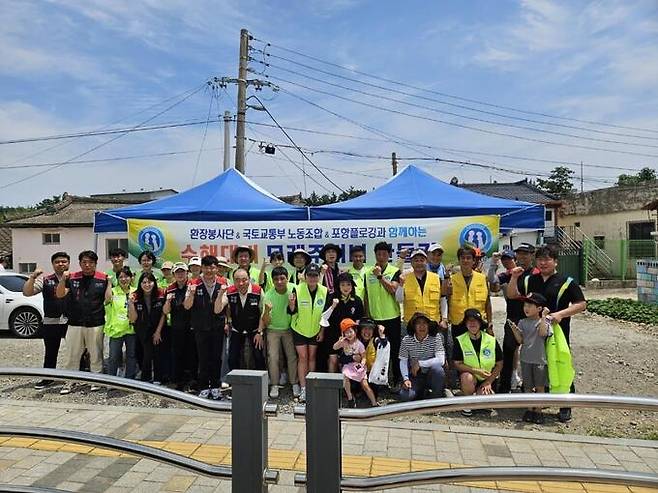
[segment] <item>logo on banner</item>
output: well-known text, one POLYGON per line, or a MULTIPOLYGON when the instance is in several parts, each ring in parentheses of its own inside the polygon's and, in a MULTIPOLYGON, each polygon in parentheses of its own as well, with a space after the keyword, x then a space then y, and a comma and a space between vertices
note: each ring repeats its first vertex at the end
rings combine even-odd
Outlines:
POLYGON ((165 249, 165 238, 161 230, 155 227, 149 226, 140 230, 137 237, 139 246, 142 251, 148 250, 152 252, 156 257, 161 255, 165 249))
POLYGON ((486 225, 479 223, 475 223, 467 226, 460 232, 460 245, 462 245, 466 242, 473 244, 484 252, 488 251, 493 243, 493 235, 490 229, 486 225))

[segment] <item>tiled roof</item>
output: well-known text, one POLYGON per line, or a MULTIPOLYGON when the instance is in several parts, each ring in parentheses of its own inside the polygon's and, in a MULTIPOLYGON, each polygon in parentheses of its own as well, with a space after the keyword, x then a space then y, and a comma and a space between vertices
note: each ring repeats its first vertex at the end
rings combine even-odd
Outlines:
POLYGON ((521 181, 509 183, 488 183, 458 184, 458 186, 479 193, 499 198, 508 199, 540 204, 560 205, 560 199, 557 197, 543 191, 534 185, 522 179, 521 181))
POLYGON ((12 228, 19 227, 62 226, 92 226, 95 212, 103 210, 117 208, 144 202, 143 200, 119 200, 73 196, 68 196, 63 200, 52 207, 29 213, 5 223, 5 225, 12 228))
POLYGON ((4 225, 0 225, 0 256, 11 255, 12 251, 12 240, 11 229, 4 225))

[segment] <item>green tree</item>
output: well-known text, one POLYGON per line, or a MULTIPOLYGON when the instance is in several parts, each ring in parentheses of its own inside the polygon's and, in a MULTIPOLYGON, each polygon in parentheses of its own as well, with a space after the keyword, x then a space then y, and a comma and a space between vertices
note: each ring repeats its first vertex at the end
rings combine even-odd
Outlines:
POLYGON ((544 191, 562 198, 573 194, 575 191, 573 184, 573 177, 575 172, 569 168, 562 166, 556 166, 551 172, 547 179, 537 178, 537 186, 544 191))
POLYGON ((35 205, 35 208, 39 209, 53 206, 62 201, 62 196, 60 195, 53 195, 52 198, 47 198, 43 200, 35 205))
POLYGON ((305 205, 310 206, 319 206, 348 200, 362 195, 366 193, 366 190, 356 189, 354 187, 350 187, 349 189, 337 195, 335 193, 319 195, 315 192, 305 199, 305 205))
POLYGON ((618 176, 617 185, 620 186, 634 186, 642 184, 648 182, 656 181, 658 177, 656 173, 656 170, 648 167, 645 167, 636 174, 622 174, 618 176))

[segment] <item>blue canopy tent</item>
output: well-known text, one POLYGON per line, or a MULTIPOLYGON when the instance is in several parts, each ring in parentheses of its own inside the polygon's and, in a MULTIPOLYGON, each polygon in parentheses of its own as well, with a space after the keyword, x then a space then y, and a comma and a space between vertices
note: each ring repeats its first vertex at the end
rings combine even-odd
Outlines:
POLYGON ((361 196, 342 202, 311 208, 311 219, 316 220, 396 219, 405 218, 448 217, 483 215, 501 215, 500 229, 544 229, 545 212, 543 205, 497 198, 477 193, 445 183, 426 172, 413 165, 409 165, 401 172, 376 189, 361 196))
POLYGON ((263 189, 236 170, 230 169, 207 182, 179 194, 143 204, 97 212, 95 216, 94 232, 98 233, 113 232, 125 232, 127 228, 126 219, 180 220, 195 221, 248 221, 269 220, 276 221, 308 219, 308 208, 289 205, 263 189))

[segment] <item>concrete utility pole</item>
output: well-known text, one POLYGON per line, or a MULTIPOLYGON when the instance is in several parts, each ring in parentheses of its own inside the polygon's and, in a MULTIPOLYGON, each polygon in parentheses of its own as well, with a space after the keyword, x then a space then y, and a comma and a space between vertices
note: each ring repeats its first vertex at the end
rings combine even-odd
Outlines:
POLYGON ((237 108, 236 143, 235 168, 243 174, 245 171, 245 155, 244 151, 245 141, 245 127, 246 105, 247 75, 249 48, 249 32, 245 29, 241 29, 240 34, 239 68, 237 84, 238 85, 237 108))
POLYGON ((396 152, 392 152, 392 160, 391 165, 392 163, 392 168, 393 176, 397 175, 398 169, 398 164, 396 156, 396 152))
POLYGON ((580 165, 580 180, 581 190, 581 194, 584 193, 584 184, 583 167, 583 163, 581 160, 580 165))
POLYGON ((231 126, 232 116, 230 111, 225 111, 224 116, 224 147, 223 170, 225 171, 231 168, 230 161, 230 154, 231 146, 230 142, 231 126))

